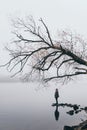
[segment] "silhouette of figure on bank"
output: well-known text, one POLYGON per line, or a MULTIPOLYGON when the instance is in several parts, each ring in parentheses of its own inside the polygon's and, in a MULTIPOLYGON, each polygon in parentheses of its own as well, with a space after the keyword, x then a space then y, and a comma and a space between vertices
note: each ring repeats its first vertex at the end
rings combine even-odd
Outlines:
POLYGON ((54 112, 56 122, 57 120, 58 122, 59 116, 58 106, 56 104, 56 110, 54 112))
POLYGON ((57 88, 55 91, 55 95, 54 96, 56 100, 56 104, 58 104, 59 93, 57 88))

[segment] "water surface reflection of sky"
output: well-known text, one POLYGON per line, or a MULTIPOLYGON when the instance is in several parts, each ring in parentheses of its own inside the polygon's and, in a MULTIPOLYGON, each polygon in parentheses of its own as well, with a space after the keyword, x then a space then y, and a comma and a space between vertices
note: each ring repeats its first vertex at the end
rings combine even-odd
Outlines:
MULTIPOLYGON (((0 84, 0 129, 3 130, 20 130, 18 129, 25 130, 58 130, 63 129, 64 125, 68 125, 73 126, 71 125, 76 125, 81 122, 81 119, 85 120, 87 117, 86 113, 83 110, 82 112, 72 116, 71 116, 65 113, 70 110, 70 108, 64 107, 65 108, 61 107, 58 108, 59 114, 59 118, 57 122, 55 119, 55 115, 54 115, 56 108, 57 107, 52 107, 52 103, 55 103, 54 94, 55 89, 57 86, 56 87, 40 88, 37 83, 4 83, 0 84)), ((73 85, 71 85, 69 84, 65 86, 58 86, 59 90, 60 97, 59 99, 59 103, 65 103, 80 104, 82 107, 87 106, 86 99, 86 83, 85 81, 82 88, 82 86, 81 82, 73 85)))

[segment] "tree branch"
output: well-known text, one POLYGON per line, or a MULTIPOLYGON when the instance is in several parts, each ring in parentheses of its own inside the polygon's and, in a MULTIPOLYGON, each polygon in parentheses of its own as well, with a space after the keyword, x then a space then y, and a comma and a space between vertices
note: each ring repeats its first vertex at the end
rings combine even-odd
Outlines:
POLYGON ((47 32, 48 36, 49 39, 52 46, 54 46, 52 40, 48 29, 46 25, 42 19, 40 19, 40 20, 44 26, 47 32))
POLYGON ((48 78, 44 79, 45 82, 47 82, 54 79, 59 79, 67 77, 67 78, 70 77, 71 77, 83 74, 83 75, 86 74, 87 74, 86 72, 78 72, 71 74, 67 74, 59 76, 55 76, 48 78))
POLYGON ((44 21, 41 18, 40 21, 42 24, 42 26, 38 26, 32 17, 30 18, 29 18, 27 22, 22 19, 18 19, 14 24, 15 30, 13 33, 16 37, 16 39, 11 43, 14 43, 15 46, 11 49, 8 47, 6 47, 9 52, 9 54, 11 57, 11 59, 5 64, 0 67, 4 67, 5 66, 11 71, 15 70, 13 69, 17 70, 16 68, 18 65, 20 66, 18 70, 18 71, 15 71, 14 77, 17 73, 18 74, 23 71, 25 66, 30 64, 31 65, 32 63, 32 69, 43 73, 44 71, 44 75, 45 81, 49 81, 53 79, 62 79, 76 76, 78 75, 87 74, 87 42, 80 36, 75 34, 75 35, 71 32, 64 31, 60 32, 59 31, 58 39, 57 41, 53 40, 52 41, 51 33, 50 33, 48 28, 44 21), (51 71, 51 70, 55 70, 54 72, 51 71), (50 72, 50 77, 49 75, 50 72), (56 73, 54 73, 55 72, 56 71, 56 73))

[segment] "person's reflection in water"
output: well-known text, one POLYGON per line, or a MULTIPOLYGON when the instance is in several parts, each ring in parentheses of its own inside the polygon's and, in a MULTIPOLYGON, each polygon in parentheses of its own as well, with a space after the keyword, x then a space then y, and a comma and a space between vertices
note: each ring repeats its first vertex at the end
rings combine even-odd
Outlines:
POLYGON ((58 122, 59 116, 58 105, 56 105, 56 110, 54 112, 56 122, 57 120, 58 122))

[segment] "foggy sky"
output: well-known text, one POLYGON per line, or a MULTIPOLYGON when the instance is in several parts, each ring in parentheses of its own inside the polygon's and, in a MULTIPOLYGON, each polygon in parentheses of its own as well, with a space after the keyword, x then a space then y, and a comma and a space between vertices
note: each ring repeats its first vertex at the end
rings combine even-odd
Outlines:
MULTIPOLYGON (((11 19, 15 19, 17 17, 24 17, 30 15, 31 15, 36 19, 43 18, 43 19, 49 28, 50 30, 50 32, 57 34, 57 30, 64 29, 66 29, 67 28, 77 32, 78 33, 82 34, 83 36, 87 37, 87 0, 49 0, 4 0, 0 0, 0 59, 1 63, 0 64, 6 63, 7 60, 8 62, 9 56, 4 47, 8 42, 8 45, 11 39, 12 39, 12 35, 11 33, 12 29, 11 24, 11 19)), ((0 71, 0 82, 2 81, 6 81, 6 80, 9 74, 10 77, 10 75, 5 68, 1 68, 0 71), (4 77, 6 78, 1 78, 4 77)), ((9 77, 8 79, 10 79, 9 77)))

